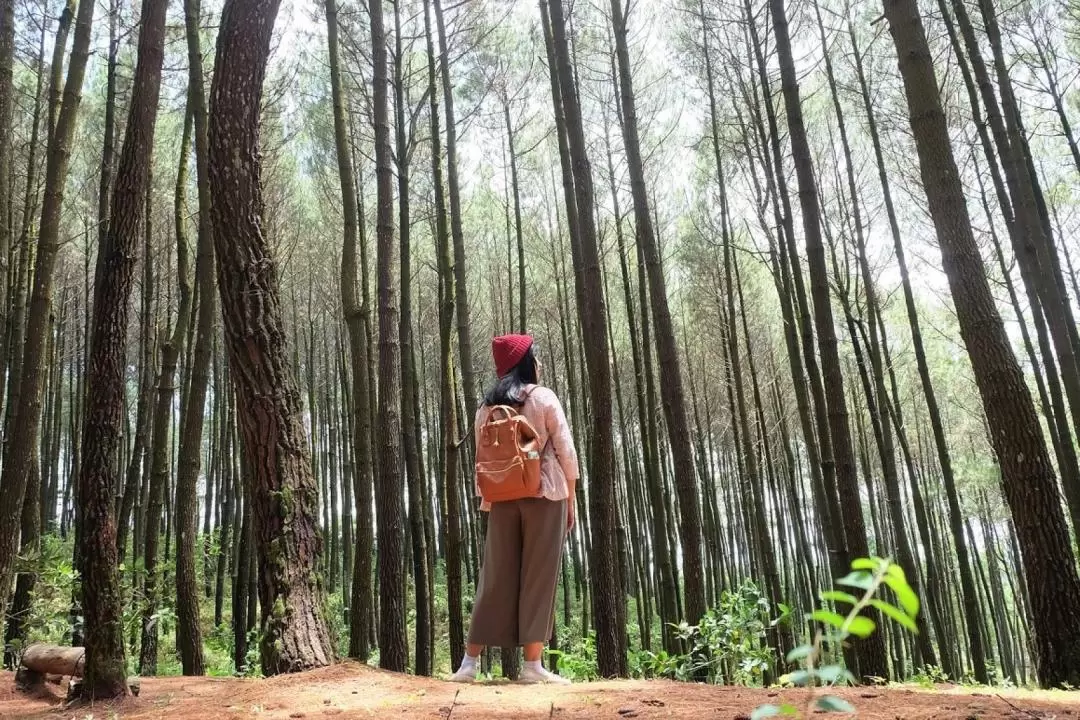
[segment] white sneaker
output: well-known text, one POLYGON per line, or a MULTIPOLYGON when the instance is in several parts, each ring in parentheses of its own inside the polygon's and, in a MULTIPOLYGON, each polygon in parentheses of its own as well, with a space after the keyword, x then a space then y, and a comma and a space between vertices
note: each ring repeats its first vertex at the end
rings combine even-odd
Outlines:
POLYGON ((520 674, 519 682, 529 684, 539 684, 537 683, 567 685, 571 684, 570 680, 549 671, 541 665, 537 666, 526 663, 520 674))
POLYGON ((448 678, 449 682, 469 684, 475 682, 477 678, 478 670, 476 666, 469 667, 469 666, 464 665, 448 678))

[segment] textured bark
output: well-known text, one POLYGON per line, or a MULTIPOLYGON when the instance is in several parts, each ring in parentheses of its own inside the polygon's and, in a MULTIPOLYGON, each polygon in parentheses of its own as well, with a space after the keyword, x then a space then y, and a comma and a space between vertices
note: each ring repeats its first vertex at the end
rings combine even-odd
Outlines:
MULTIPOLYGON (((357 530, 351 593, 349 656, 367 661, 369 653, 369 612, 372 602, 371 552, 373 543, 371 509, 373 496, 370 433, 370 386, 367 368, 369 351, 366 314, 357 292, 357 259, 359 228, 362 219, 357 206, 357 193, 348 127, 349 123, 340 70, 337 5, 335 0, 326 0, 329 60, 337 161, 342 201, 343 227, 343 246, 340 273, 340 295, 348 334, 351 377, 349 405, 351 414, 351 438, 354 466, 354 492, 357 508, 357 530)), ((364 288, 367 284, 365 264, 364 288)))
MULTIPOLYGON (((152 674, 156 672, 158 633, 157 618, 165 579, 159 572, 158 544, 160 540, 159 519, 170 495, 168 490, 172 460, 172 446, 170 440, 179 359, 182 353, 193 302, 188 266, 189 258, 186 235, 182 223, 177 223, 177 282, 179 293, 177 316, 170 334, 163 345, 161 353, 161 366, 158 374, 151 435, 151 457, 148 517, 145 527, 144 567, 145 571, 144 597, 140 674, 152 674)), ((189 106, 186 115, 181 157, 186 157, 190 149, 192 118, 189 106)), ((164 561, 169 557, 169 527, 167 522, 164 561)), ((190 506, 183 499, 185 513, 190 506)), ((182 167, 186 177, 186 162, 182 167)))
MULTIPOLYGON (((213 350, 214 328, 217 311, 214 276, 215 269, 213 231, 211 221, 212 204, 208 179, 208 154, 207 115, 200 35, 200 6, 198 0, 185 0, 184 9, 189 71, 188 104, 193 123, 198 195, 198 215, 195 284, 198 295, 198 307, 189 374, 188 395, 181 420, 181 432, 177 461, 177 524, 178 530, 176 587, 177 593, 177 636, 184 675, 200 675, 205 672, 200 625, 199 603, 195 577, 197 510, 197 480, 199 476, 206 401, 213 350)), ((207 511, 211 505, 211 476, 207 474, 207 511)), ((181 162, 186 171, 189 156, 184 152, 181 162)), ((182 219, 179 214, 176 219, 178 230, 178 245, 182 219)))
POLYGON ((424 480, 421 468, 420 447, 415 429, 419 420, 416 411, 416 396, 419 391, 413 344, 410 166, 412 144, 407 123, 407 109, 409 101, 406 91, 405 58, 401 25, 401 0, 394 1, 395 44, 394 61, 395 117, 395 155, 398 171, 401 309, 399 323, 399 333, 401 341, 401 424, 408 498, 408 520, 415 592, 415 647, 414 672, 418 675, 432 675, 434 648, 429 645, 432 619, 429 613, 430 580, 427 571, 424 526, 420 485, 424 480))
POLYGON ((228 0, 223 11, 209 106, 208 141, 208 173, 221 305, 244 452, 248 461, 251 504, 259 560, 258 589, 261 618, 261 663, 264 674, 270 675, 327 665, 333 660, 332 643, 323 613, 323 590, 319 574, 320 539, 317 524, 317 490, 311 473, 296 381, 290 371, 277 273, 263 226, 264 201, 260 184, 259 109, 278 0, 228 0))
POLYGON ((79 478, 82 525, 80 537, 87 659, 81 694, 87 699, 116 697, 128 693, 121 591, 118 573, 113 487, 123 419, 129 301, 145 217, 143 202, 150 190, 150 173, 162 71, 167 0, 144 0, 132 97, 118 167, 108 230, 98 256, 83 438, 84 455, 79 478))
POLYGON ((398 287, 393 272, 399 252, 394 238, 392 153, 390 133, 388 64, 382 0, 372 0, 370 6, 373 71, 373 106, 377 192, 377 229, 376 252, 379 338, 378 379, 378 434, 376 484, 376 515, 379 533, 377 546, 379 581, 379 636, 380 668, 402 672, 406 671, 408 660, 405 624, 404 535, 404 509, 401 489, 402 465, 400 344, 398 287))
MULTIPOLYGON (((853 25, 849 21, 847 27, 869 131, 872 143, 895 253, 900 272, 905 304, 920 380, 933 434, 937 457, 948 506, 949 520, 957 555, 970 654, 977 682, 984 683, 988 681, 982 637, 978 629, 978 607, 967 544, 964 534, 951 457, 947 443, 936 392, 932 382, 901 235, 893 201, 871 95, 853 25)), ((924 542, 925 548, 932 558, 932 549, 924 542)), ((917 479, 912 477, 912 483, 917 485, 917 479)), ((928 565, 928 575, 933 575, 928 565)), ((926 523, 921 521, 920 526, 925 527, 926 523)))
POLYGON ((968 216, 963 189, 950 143, 930 52, 916 3, 911 0, 886 0, 884 7, 898 57, 924 185, 961 330, 981 395, 993 446, 1001 467, 1004 491, 1016 525, 1017 540, 1023 556, 1032 612, 1035 653, 1039 683, 1048 687, 1080 679, 1080 584, 1051 464, 1030 393, 995 306, 968 216))
POLYGON ((570 54, 566 18, 561 0, 540 0, 550 13, 550 23, 562 108, 565 119, 578 217, 578 237, 570 240, 580 245, 582 302, 578 309, 585 341, 584 347, 589 376, 589 396, 592 425, 589 471, 589 485, 592 540, 590 566, 592 577, 592 607, 596 630, 599 673, 604 677, 626 676, 625 629, 618 627, 617 604, 626 601, 619 588, 616 550, 617 524, 615 495, 616 473, 612 428, 611 374, 605 303, 595 220, 591 170, 570 54))
POLYGON ((433 0, 432 5, 435 15, 435 24, 439 40, 439 72, 441 80, 443 97, 443 113, 446 118, 446 183, 447 195, 450 202, 450 233, 454 243, 454 281, 457 304, 457 323, 459 362, 461 369, 461 384, 465 397, 465 417, 471 419, 476 413, 477 400, 476 383, 476 374, 473 369, 472 329, 469 314, 469 290, 465 259, 465 233, 462 228, 461 209, 461 191, 458 179, 457 142, 457 119, 454 113, 454 88, 450 73, 450 52, 447 46, 446 31, 441 0, 433 0))
MULTIPOLYGON (((838 492, 846 501, 842 508, 847 546, 853 557, 864 557, 870 553, 859 495, 853 448, 849 428, 843 376, 840 364, 822 235, 819 200, 806 130, 803 122, 800 96, 783 0, 770 0, 770 6, 780 64, 783 93, 799 190, 814 310, 814 317, 825 385, 828 390, 827 406, 838 492)), ((883 641, 880 634, 873 634, 856 646, 859 657, 859 671, 863 677, 888 677, 888 668, 883 641)))
POLYGON ((627 40, 627 19, 619 0, 610 0, 615 40, 623 142, 630 179, 637 242, 644 257, 649 279, 648 286, 656 336, 658 360, 664 368, 660 376, 663 415, 668 434, 682 522, 679 527, 684 577, 686 622, 696 625, 705 611, 704 579, 701 540, 701 514, 678 350, 658 244, 650 212, 639 136, 630 57, 627 40))
POLYGON ((436 58, 431 22, 431 3, 425 3, 425 25, 428 59, 428 88, 430 133, 432 140, 431 163, 434 202, 436 257, 439 280, 438 312, 439 326, 439 404, 441 460, 437 485, 441 491, 442 512, 440 525, 446 532, 444 547, 446 568, 451 666, 457 668, 463 659, 465 638, 462 599, 462 539, 457 438, 458 428, 455 397, 452 337, 456 298, 451 252, 451 243, 443 183, 439 98, 437 87, 436 58))
MULTIPOLYGON (((208 263, 204 246, 212 243, 212 237, 203 236, 204 220, 208 223, 208 207, 200 209, 199 241, 202 267, 196 267, 196 279, 201 285, 199 296, 198 326, 192 363, 189 367, 190 381, 187 400, 182 409, 176 480, 176 518, 177 544, 175 585, 177 596, 177 640, 184 675, 202 675, 205 671, 199 615, 199 598, 196 575, 196 543, 198 512, 197 480, 199 474, 205 401, 209 378, 215 308, 213 301, 213 272, 212 249, 208 263), (201 268, 203 277, 197 277, 201 268)), ((177 261, 182 293, 186 284, 188 296, 193 295, 187 267, 189 260, 184 220, 187 208, 185 193, 192 127, 195 113, 194 92, 199 88, 189 82, 188 102, 187 143, 181 143, 181 168, 177 177, 176 228, 178 252, 177 261)), ((178 316, 176 329, 186 331, 191 312, 189 298, 187 310, 178 316)), ((207 474, 208 497, 211 479, 207 474)))
POLYGON ((41 421, 42 381, 55 265, 61 242, 60 232, 61 214, 74 134, 76 126, 91 37, 94 2, 86 0, 79 5, 70 62, 55 125, 48 142, 44 199, 40 221, 32 291, 22 358, 23 375, 20 380, 20 393, 13 430, 7 439, 11 452, 0 476, 0 491, 6 497, 18 500, 0 504, 0 608, 6 608, 12 584, 12 575, 17 555, 22 499, 38 447, 41 421))

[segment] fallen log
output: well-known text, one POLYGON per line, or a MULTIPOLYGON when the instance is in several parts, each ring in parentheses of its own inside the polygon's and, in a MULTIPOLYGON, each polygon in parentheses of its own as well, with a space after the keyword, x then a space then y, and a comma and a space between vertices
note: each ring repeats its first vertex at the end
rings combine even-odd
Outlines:
POLYGON ((41 643, 28 646, 21 653, 20 664, 16 674, 16 686, 22 691, 27 692, 39 690, 44 684, 47 676, 81 677, 84 671, 85 651, 83 647, 68 647, 41 643))
MULTIPOLYGON (((62 677, 68 677, 68 700, 77 698, 80 694, 85 663, 85 649, 81 647, 70 647, 46 644, 32 644, 23 650, 15 677, 17 689, 25 693, 39 693, 47 682, 59 685, 62 677)), ((140 688, 140 678, 130 676, 127 680, 129 691, 134 695, 138 696, 140 688)))

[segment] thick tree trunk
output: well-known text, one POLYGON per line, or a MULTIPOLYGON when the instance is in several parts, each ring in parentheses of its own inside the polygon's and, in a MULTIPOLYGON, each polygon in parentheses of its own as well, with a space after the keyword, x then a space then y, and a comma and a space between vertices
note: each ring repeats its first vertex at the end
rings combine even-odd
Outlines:
POLYGON ((108 231, 99 251, 95 285, 94 315, 90 351, 83 447, 84 457, 79 479, 83 524, 80 537, 87 659, 81 695, 88 700, 128 694, 121 591, 118 573, 113 487, 123 419, 129 298, 145 219, 143 201, 150 189, 150 174, 163 62, 166 0, 144 0, 132 97, 119 162, 108 231))
POLYGON ((12 450, 0 477, 0 486, 5 496, 16 500, 0 504, 0 608, 6 608, 12 582, 12 575, 17 554, 23 495, 37 450, 41 419, 41 402, 44 368, 44 357, 51 302, 54 270, 61 243, 60 230, 63 199, 81 98, 81 93, 89 52, 95 2, 84 0, 79 6, 69 67, 55 126, 49 138, 46 165, 45 191, 39 228, 32 293, 23 350, 20 394, 13 431, 6 439, 12 450))
POLYGON ((991 438, 1001 469, 1005 494, 1015 520, 1018 540, 1023 554, 1034 623, 1034 643, 1040 684, 1047 686, 1080 682, 1080 583, 1053 472, 1032 399, 995 306, 971 226, 939 96, 936 75, 918 9, 912 0, 885 0, 884 8, 897 53, 923 180, 961 330, 986 412, 991 438))
POLYGON ((589 395, 592 424, 589 471, 589 508, 592 536, 590 568, 592 572, 592 615, 595 620, 599 672, 603 677, 626 676, 625 629, 618 627, 617 603, 626 601, 619 588, 616 547, 617 525, 615 490, 616 472, 612 430, 611 373, 607 335, 607 319, 594 214, 594 202, 591 171, 569 47, 569 38, 562 0, 540 0, 550 13, 550 25, 572 169, 579 237, 571 237, 572 245, 579 245, 581 296, 585 302, 579 306, 589 377, 589 395))
POLYGON ((318 570, 321 545, 317 524, 317 490, 310 469, 296 380, 289 370, 277 272, 263 227, 264 202, 260 182, 259 109, 278 0, 228 0, 223 11, 210 100, 208 131, 208 174, 221 304, 244 449, 250 470, 251 504, 259 562, 258 586, 261 611, 261 663, 264 674, 270 675, 327 665, 333 660, 332 642, 323 612, 323 588, 318 570))
POLYGON ((377 544, 379 579, 379 634, 380 668, 402 672, 407 669, 408 655, 405 627, 404 536, 404 510, 401 489, 401 355, 399 327, 399 298, 393 270, 399 252, 394 238, 392 153, 390 133, 388 65, 382 0, 372 0, 370 8, 373 67, 373 105, 377 186, 377 279, 379 334, 378 391, 378 434, 376 488, 376 513, 379 535, 377 544))

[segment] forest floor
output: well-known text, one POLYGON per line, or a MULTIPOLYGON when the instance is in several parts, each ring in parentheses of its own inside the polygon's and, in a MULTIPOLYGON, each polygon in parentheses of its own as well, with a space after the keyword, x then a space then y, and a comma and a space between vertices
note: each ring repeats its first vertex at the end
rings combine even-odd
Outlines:
MULTIPOLYGON (((51 694, 32 699, 15 691, 13 673, 0 672, 0 718, 48 720, 110 720, 114 718, 186 720, 234 719, 397 718, 424 720, 489 720, 497 717, 518 720, 581 720, 660 719, 701 720, 705 718, 746 719, 759 704, 788 702, 803 709, 807 702, 807 691, 781 691, 696 685, 662 681, 612 681, 559 686, 533 686, 496 683, 462 686, 436 680, 383 672, 352 663, 294 675, 265 679, 167 677, 143 679, 139 696, 120 703, 65 708, 62 699, 64 686, 52 686, 51 694)), ((857 707, 858 717, 870 720, 920 720, 932 718, 967 720, 1080 720, 1080 693, 974 690, 946 687, 931 690, 900 688, 850 688, 837 693, 857 707)))

